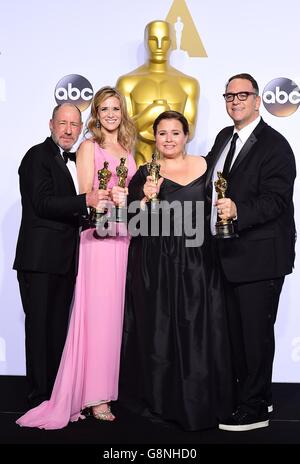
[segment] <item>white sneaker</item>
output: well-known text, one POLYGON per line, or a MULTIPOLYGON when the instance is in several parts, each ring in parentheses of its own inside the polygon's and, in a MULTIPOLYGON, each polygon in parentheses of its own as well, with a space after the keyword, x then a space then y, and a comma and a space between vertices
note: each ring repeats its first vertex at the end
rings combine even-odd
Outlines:
POLYGON ((269 404, 271 405, 268 405, 268 413, 272 413, 273 411, 273 404, 269 404))
POLYGON ((261 428, 269 426, 268 414, 266 410, 262 412, 254 413, 250 413, 243 409, 243 407, 240 407, 229 417, 223 423, 219 423, 219 429, 227 431, 249 431, 254 429, 261 428))

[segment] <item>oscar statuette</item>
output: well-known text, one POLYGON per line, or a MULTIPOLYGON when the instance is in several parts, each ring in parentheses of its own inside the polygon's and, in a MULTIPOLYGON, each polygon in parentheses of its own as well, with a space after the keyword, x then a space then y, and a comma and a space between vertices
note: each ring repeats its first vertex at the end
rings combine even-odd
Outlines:
MULTIPOLYGON (((128 173, 128 168, 125 166, 126 158, 121 158, 120 161, 120 165, 116 167, 116 173, 119 180, 117 185, 120 187, 125 188, 126 186, 126 180, 128 173)), ((122 222, 126 222, 127 220, 127 209, 124 204, 120 204, 115 207, 115 222, 119 223, 122 222)))
MULTIPOLYGON (((158 181, 160 177, 160 165, 157 161, 158 157, 157 151, 152 154, 152 160, 151 162, 147 162, 147 168, 148 172, 152 179, 156 186, 158 183, 158 181)), ((151 213, 157 213, 159 210, 159 199, 157 193, 155 193, 149 200, 151 207, 151 213)))
MULTIPOLYGON (((224 239, 227 238, 235 238, 239 236, 234 229, 234 224, 232 219, 221 219, 218 215, 218 219, 215 225, 216 229, 216 238, 224 239)), ((218 171, 217 173, 218 179, 214 182, 215 190, 217 193, 217 198, 220 199, 225 198, 225 194, 228 185, 226 179, 222 176, 222 172, 218 171)))
MULTIPOLYGON (((107 209, 102 210, 98 210, 94 208, 91 208, 90 217, 90 221, 93 226, 97 228, 100 227, 107 227, 107 220, 106 212, 107 214, 107 209)), ((104 165, 102 169, 98 170, 99 190, 106 190, 107 186, 112 174, 108 169, 109 162, 104 161, 104 165)), ((94 231, 94 237, 99 239, 99 237, 96 231, 94 231)))

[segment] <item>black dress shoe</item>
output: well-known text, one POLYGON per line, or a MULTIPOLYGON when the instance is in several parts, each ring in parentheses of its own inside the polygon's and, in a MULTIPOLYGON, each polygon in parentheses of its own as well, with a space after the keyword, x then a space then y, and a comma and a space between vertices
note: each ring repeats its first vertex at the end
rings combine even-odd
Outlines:
POLYGON ((81 409, 81 414, 85 416, 86 417, 92 417, 92 409, 91 407, 88 407, 84 408, 82 411, 81 409))
POLYGON ((267 411, 260 412, 259 414, 252 413, 247 411, 241 407, 236 410, 229 418, 222 423, 219 424, 219 429, 223 430, 232 431, 247 431, 259 428, 266 427, 269 425, 269 420, 267 411))

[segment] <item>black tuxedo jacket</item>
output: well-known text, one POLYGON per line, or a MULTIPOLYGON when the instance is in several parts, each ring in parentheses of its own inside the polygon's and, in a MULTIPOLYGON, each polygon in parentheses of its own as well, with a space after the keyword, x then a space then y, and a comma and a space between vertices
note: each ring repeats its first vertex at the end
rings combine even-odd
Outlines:
MULTIPOLYGON (((232 239, 216 239, 222 266, 227 279, 232 282, 247 282, 281 277, 292 272, 295 255, 295 231, 293 198, 293 187, 296 174, 295 160, 291 147, 283 136, 261 120, 244 145, 233 165, 228 176, 228 189, 225 195, 230 198, 236 203, 238 216, 235 226, 240 238, 232 239)), ((233 133, 233 125, 223 129, 217 136, 214 144, 206 159, 208 164, 207 177, 207 185, 209 212, 211 205, 212 174, 216 163, 233 133)))
POLYGON ((31 148, 24 157, 19 167, 20 189, 22 201, 22 217, 17 246, 16 255, 13 268, 20 271, 33 271, 49 273, 64 274, 69 271, 74 262, 79 236, 79 224, 81 216, 87 214, 85 194, 77 195, 71 175, 60 154, 57 146, 49 136, 44 142, 31 148))

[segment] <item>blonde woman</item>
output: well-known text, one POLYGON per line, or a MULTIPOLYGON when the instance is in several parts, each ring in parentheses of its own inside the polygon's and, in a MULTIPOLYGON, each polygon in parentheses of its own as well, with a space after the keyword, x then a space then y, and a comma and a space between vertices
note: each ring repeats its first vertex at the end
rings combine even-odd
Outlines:
MULTIPOLYGON (((69 421, 75 421, 84 417, 80 411, 90 406, 94 418, 106 421, 112 421, 116 418, 111 411, 110 402, 116 400, 118 396, 119 361, 122 330, 125 279, 129 238, 124 235, 109 235, 96 241, 94 235, 95 229, 86 226, 81 234, 78 273, 74 301, 68 335, 57 376, 50 400, 29 411, 16 422, 22 426, 55 429, 65 427, 69 421)), ((118 181, 116 170, 121 158, 126 158, 125 164, 128 169, 127 185, 136 169, 132 151, 135 138, 135 128, 128 116, 124 97, 113 87, 104 87, 97 92, 93 98, 90 117, 87 124, 87 139, 81 143, 77 155, 77 169, 80 192, 88 192, 99 187, 98 170, 102 169, 105 161, 112 173, 106 189, 100 190, 103 206, 110 202, 120 204, 127 193, 127 188, 117 187, 118 181)))

